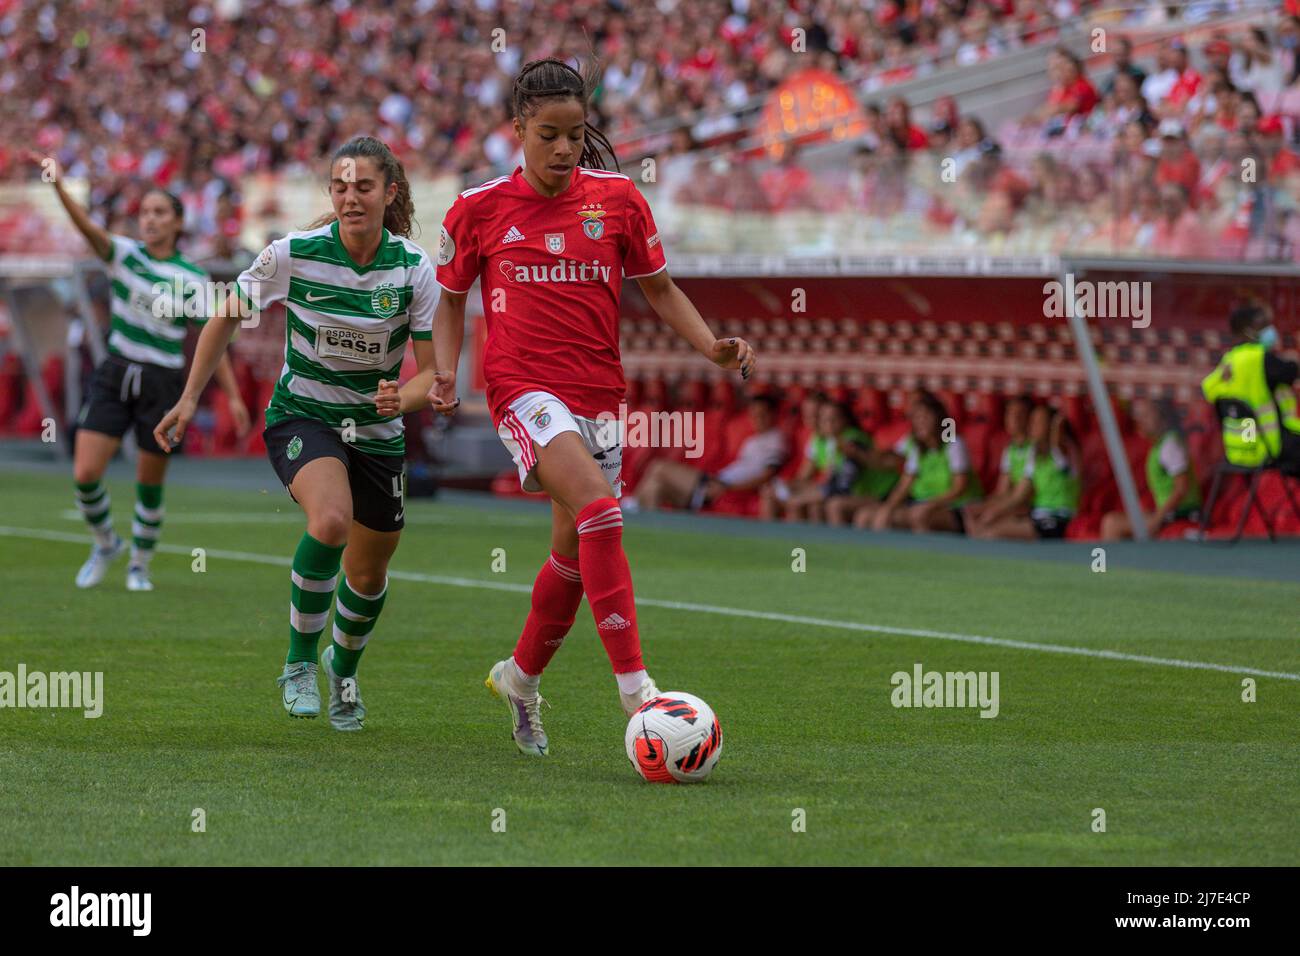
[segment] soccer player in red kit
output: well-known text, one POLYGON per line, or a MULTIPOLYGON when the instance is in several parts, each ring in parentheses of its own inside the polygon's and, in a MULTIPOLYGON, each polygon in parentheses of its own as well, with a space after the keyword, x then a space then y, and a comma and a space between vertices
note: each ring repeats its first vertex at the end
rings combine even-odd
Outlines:
POLYGON ((485 684, 509 705, 516 745, 526 754, 546 755, 549 745, 540 717, 539 677, 569 631, 585 591, 617 681, 626 714, 660 693, 643 665, 630 570, 622 545, 622 516, 619 503, 622 444, 615 418, 626 389, 619 352, 619 303, 623 277, 636 278, 650 305, 666 323, 718 366, 751 375, 756 356, 743 338, 716 339, 695 308, 670 279, 651 211, 629 177, 603 169, 613 154, 607 139, 587 122, 587 103, 595 80, 552 58, 526 63, 515 80, 512 97, 515 131, 523 145, 524 167, 461 193, 444 220, 437 257, 437 280, 443 289, 433 322, 438 371, 428 399, 444 414, 457 406, 455 369, 463 340, 465 301, 475 279, 480 280, 488 330, 484 364, 488 403, 500 437, 515 460, 523 488, 552 498, 551 553, 535 580, 529 614, 512 656, 493 666, 485 684))

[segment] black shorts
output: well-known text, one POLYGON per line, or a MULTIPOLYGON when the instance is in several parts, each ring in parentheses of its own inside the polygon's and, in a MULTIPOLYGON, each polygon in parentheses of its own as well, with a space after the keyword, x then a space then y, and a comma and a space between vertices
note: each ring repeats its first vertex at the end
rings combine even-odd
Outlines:
POLYGON ((185 384, 184 369, 169 369, 148 363, 134 362, 111 354, 94 372, 88 395, 77 420, 77 428, 120 438, 133 426, 139 450, 160 454, 166 453, 154 440, 153 430, 180 398, 185 384))
POLYGON ((262 432, 268 457, 282 484, 288 489, 300 469, 309 462, 324 457, 335 457, 343 463, 348 472, 354 520, 376 532, 400 531, 404 525, 404 503, 405 483, 403 456, 374 455, 359 450, 343 440, 334 428, 313 419, 293 418, 276 423, 262 432))
POLYGON ((1070 522, 1071 518, 1058 515, 1031 516, 1031 520, 1038 537, 1042 539, 1059 539, 1064 537, 1070 522))

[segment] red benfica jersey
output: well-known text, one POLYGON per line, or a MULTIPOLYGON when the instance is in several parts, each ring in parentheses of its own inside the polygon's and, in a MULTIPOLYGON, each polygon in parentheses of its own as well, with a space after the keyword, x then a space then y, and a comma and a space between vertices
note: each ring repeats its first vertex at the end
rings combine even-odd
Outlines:
POLYGON ((651 276, 667 266, 649 206, 627 175, 576 167, 567 190, 553 197, 542 196, 525 180, 521 170, 462 192, 444 218, 437 258, 437 282, 451 292, 466 293, 479 278, 488 331, 484 361, 487 397, 494 420, 499 423, 507 404, 521 393, 539 389, 556 395, 576 415, 593 419, 602 412, 615 412, 626 393, 619 348, 620 293, 623 279, 651 276))

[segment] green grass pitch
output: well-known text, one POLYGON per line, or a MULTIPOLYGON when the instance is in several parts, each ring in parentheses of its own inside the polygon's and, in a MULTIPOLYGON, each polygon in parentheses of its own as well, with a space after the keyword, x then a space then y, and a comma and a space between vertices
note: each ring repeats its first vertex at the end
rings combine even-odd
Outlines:
MULTIPOLYGON (((79 593, 71 581, 86 551, 66 475, 0 472, 1 671, 103 671, 106 703, 98 720, 68 710, 0 709, 0 864, 1138 864, 1295 864, 1300 857, 1297 751, 1300 657, 1295 584, 1125 569, 1093 574, 1086 560, 1007 559, 977 549, 919 548, 888 537, 834 537, 793 528, 725 533, 714 523, 632 519, 624 536, 640 598, 735 609, 769 618, 643 604, 638 614, 649 665, 661 688, 697 692, 717 710, 725 732, 724 755, 711 781, 694 787, 645 785, 623 756, 624 717, 587 607, 543 682, 552 757, 532 760, 515 752, 505 710, 482 686, 489 665, 510 653, 527 608, 526 588, 547 551, 548 513, 475 501, 411 502, 386 609, 358 672, 370 715, 364 733, 337 734, 326 720, 288 720, 274 683, 287 646, 288 567, 303 521, 266 468, 267 492, 171 486, 153 594, 126 593, 119 563, 98 590, 79 593), (889 676, 921 662, 926 670, 999 672, 1000 715, 982 720, 973 709, 895 709, 889 676), (818 625, 778 617, 783 614, 1261 669, 1254 703, 1246 703, 1239 673, 818 625), (206 573, 190 570, 193 547, 208 549, 206 573), (806 548, 806 572, 793 572, 791 550, 806 548), (206 811, 206 832, 191 832, 194 809, 206 811), (496 548, 505 549, 506 572, 491 570, 496 548), (1094 808, 1105 810, 1106 832, 1094 832, 1094 808), (452 576, 488 586, 436 583, 452 576)), ((116 528, 128 530, 132 484, 111 480, 116 528)))

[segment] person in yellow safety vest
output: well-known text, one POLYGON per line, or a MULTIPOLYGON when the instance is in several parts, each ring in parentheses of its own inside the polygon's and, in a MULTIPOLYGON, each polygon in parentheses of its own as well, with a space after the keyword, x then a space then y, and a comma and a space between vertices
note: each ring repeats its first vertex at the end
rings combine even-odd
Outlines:
POLYGON ((1300 425, 1293 386, 1300 374, 1300 364, 1273 354, 1279 337, 1269 309, 1259 305, 1247 305, 1235 309, 1230 315, 1229 324, 1236 343, 1221 359, 1217 367, 1202 383, 1203 395, 1213 404, 1222 423, 1225 456, 1230 463, 1248 468, 1276 462, 1286 473, 1300 475, 1300 425))

